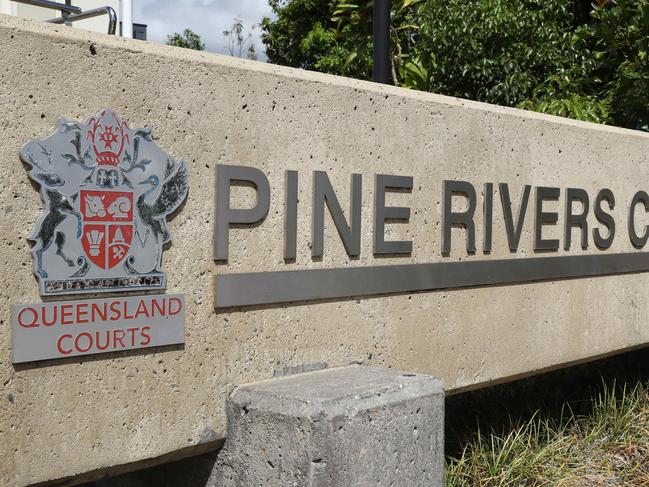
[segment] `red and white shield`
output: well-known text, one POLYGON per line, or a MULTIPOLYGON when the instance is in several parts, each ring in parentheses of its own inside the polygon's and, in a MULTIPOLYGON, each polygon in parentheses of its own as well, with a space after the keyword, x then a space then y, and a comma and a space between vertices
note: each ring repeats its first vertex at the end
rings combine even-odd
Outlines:
POLYGON ((113 268, 125 258, 131 245, 133 234, 133 195, 132 191, 80 190, 80 205, 83 223, 82 245, 87 256, 93 263, 104 269, 113 268))

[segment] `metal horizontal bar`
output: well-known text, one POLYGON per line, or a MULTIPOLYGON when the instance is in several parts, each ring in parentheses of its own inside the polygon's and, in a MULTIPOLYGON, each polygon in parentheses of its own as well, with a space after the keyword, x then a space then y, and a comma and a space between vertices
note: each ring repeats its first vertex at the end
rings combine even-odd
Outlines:
POLYGON ((109 19, 108 34, 115 34, 117 22, 117 15, 112 7, 107 6, 89 10, 80 13, 52 19, 45 21, 49 23, 60 24, 82 20, 108 14, 109 19))
POLYGON ((35 6, 56 10, 69 13, 79 13, 83 11, 80 7, 58 3, 53 1, 45 0, 10 0, 19 3, 35 6))
POLYGON ((599 255, 564 256, 416 264, 288 271, 260 272, 216 275, 216 308, 267 304, 388 294, 456 288, 588 277, 649 271, 649 252, 599 255))

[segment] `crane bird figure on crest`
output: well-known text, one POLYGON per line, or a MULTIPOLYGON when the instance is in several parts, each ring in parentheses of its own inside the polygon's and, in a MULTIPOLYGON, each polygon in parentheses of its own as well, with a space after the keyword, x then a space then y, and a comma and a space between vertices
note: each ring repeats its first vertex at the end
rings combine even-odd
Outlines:
MULTIPOLYGON (((183 203, 188 191, 188 174, 184 161, 180 160, 176 162, 169 160, 165 178, 160 189, 160 178, 153 174, 139 184, 150 184, 151 187, 137 198, 137 208, 141 221, 147 226, 144 236, 140 235, 140 240, 144 245, 151 231, 158 244, 157 248, 156 263, 152 272, 158 272, 161 264, 162 245, 171 240, 171 236, 166 224, 165 217, 176 210, 183 203), (149 195, 159 190, 159 194, 153 202, 149 202, 149 195)), ((133 261, 126 264, 132 266, 133 261)))

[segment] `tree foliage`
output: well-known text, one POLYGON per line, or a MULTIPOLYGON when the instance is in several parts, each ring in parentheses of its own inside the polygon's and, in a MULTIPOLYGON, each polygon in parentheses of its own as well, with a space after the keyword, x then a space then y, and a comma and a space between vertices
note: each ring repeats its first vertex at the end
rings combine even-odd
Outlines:
MULTIPOLYGON (((363 79, 370 79, 372 75, 372 0, 268 0, 277 19, 264 18, 262 22, 262 36, 269 62, 363 79)), ((414 40, 413 33, 416 27, 413 23, 416 10, 412 7, 423 0, 392 0, 392 23, 391 36, 394 59, 399 59, 399 50, 408 49, 414 40)), ((399 84, 395 65, 393 71, 393 83, 399 84)))
POLYGON ((200 35, 188 28, 183 31, 183 34, 176 33, 167 36, 167 40, 166 44, 178 47, 187 48, 201 51, 205 49, 205 45, 202 41, 200 35))
MULTIPOLYGON (((391 21, 392 77, 395 85, 504 105, 513 106, 584 120, 647 130, 649 126, 649 0, 571 0, 393 0, 391 21)), ((269 0, 277 19, 263 19, 262 36, 270 62, 370 80, 372 68, 372 0, 269 0)))
POLYGON ((350 51, 348 47, 339 42, 335 22, 331 19, 333 10, 333 3, 329 0, 269 0, 270 6, 278 19, 272 20, 267 17, 261 21, 262 35, 262 40, 266 47, 266 52, 269 62, 312 70, 327 72, 334 74, 346 74, 353 77, 364 78, 364 74, 357 70, 353 72, 345 72, 343 68, 350 51))
POLYGON ((601 2, 602 6, 595 8, 592 13, 594 21, 577 32, 574 39, 576 44, 591 52, 597 64, 589 83, 584 83, 583 91, 586 95, 604 101, 609 114, 609 122, 625 127, 648 130, 649 124, 649 0, 618 0, 611 2, 601 2))
POLYGON ((411 64, 407 64, 403 74, 409 84, 421 89, 503 105, 514 106, 530 97, 537 86, 553 74, 581 67, 590 62, 580 51, 574 48, 571 41, 574 18, 571 4, 563 0, 428 0, 419 10, 420 31, 418 45, 411 64))

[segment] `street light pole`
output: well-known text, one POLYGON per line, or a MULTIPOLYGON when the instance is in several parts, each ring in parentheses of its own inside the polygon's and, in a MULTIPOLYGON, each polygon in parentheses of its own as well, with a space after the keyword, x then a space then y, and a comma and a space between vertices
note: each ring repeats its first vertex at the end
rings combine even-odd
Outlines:
POLYGON ((390 22, 391 0, 374 0, 373 15, 373 81, 380 83, 389 84, 390 80, 390 22))

